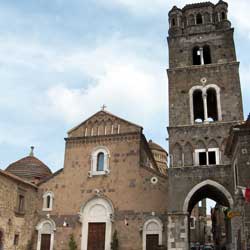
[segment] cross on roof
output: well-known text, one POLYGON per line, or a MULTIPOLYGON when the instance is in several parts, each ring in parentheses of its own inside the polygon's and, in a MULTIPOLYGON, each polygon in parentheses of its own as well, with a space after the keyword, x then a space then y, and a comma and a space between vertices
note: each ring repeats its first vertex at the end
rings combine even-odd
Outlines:
POLYGON ((105 110, 107 107, 104 103, 101 107, 102 111, 106 111, 105 110))

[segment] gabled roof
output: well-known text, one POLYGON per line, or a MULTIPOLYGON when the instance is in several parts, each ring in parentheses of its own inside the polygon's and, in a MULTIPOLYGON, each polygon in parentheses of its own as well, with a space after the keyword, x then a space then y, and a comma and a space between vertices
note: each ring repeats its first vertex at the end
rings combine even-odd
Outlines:
POLYGON ((104 115, 109 116, 113 118, 117 119, 123 122, 128 124, 129 125, 134 126, 142 130, 143 129, 142 126, 136 124, 126 120, 111 113, 104 110, 100 110, 102 111, 99 111, 94 114, 90 117, 75 127, 68 131, 68 134, 74 131, 79 128, 92 119, 97 116, 101 114, 104 115))
POLYGON ((16 182, 24 184, 32 187, 37 189, 37 186, 34 184, 28 181, 24 180, 21 178, 13 174, 11 174, 11 173, 0 169, 0 175, 2 175, 16 182))

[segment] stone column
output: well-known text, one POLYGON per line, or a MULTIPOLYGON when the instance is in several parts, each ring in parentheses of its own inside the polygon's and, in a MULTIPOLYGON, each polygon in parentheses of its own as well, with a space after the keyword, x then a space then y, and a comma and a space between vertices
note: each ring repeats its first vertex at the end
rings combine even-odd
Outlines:
POLYGON ((172 213, 168 213, 168 250, 188 250, 189 246, 188 237, 189 232, 187 231, 189 230, 188 225, 188 213, 179 212, 176 212, 172 213))
POLYGON ((208 116, 207 101, 207 94, 205 93, 202 94, 203 99, 204 113, 204 121, 207 122, 208 122, 208 116))

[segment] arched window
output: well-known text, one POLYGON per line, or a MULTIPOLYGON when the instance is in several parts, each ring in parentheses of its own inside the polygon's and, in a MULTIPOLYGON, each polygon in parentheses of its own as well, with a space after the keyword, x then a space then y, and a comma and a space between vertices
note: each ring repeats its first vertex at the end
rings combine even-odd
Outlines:
POLYGON ((217 97, 216 90, 212 88, 209 88, 207 91, 207 107, 208 115, 208 119, 212 121, 218 121, 218 112, 217 101, 217 97))
POLYGON ((193 48, 193 65, 201 65, 201 57, 200 48, 197 46, 193 48))
POLYGON ((51 211, 53 208, 53 202, 54 196, 53 192, 49 191, 47 192, 45 192, 43 196, 43 211, 51 211))
POLYGON ((196 17, 196 24, 202 24, 203 23, 203 19, 201 14, 199 12, 196 17))
POLYGON ((210 47, 207 45, 206 44, 203 48, 203 52, 204 64, 211 64, 211 58, 210 47))
POLYGON ((172 19, 171 23, 172 27, 176 26, 176 22, 175 18, 172 18, 172 19))
POLYGON ((211 20, 210 15, 207 11, 204 15, 204 20, 206 24, 209 23, 211 23, 211 20))
POLYGON ((195 25, 195 20, 194 15, 191 14, 188 19, 189 21, 189 25, 195 25))
POLYGON ((103 171, 104 169, 104 153, 102 152, 100 152, 97 157, 97 171, 103 171))
POLYGON ((91 155, 91 169, 88 174, 89 177, 91 177, 94 175, 108 175, 110 171, 109 168, 109 159, 110 155, 109 151, 106 147, 102 146, 101 146, 94 149, 91 155))
POLYGON ((204 107, 203 102, 202 91, 200 90, 195 90, 193 93, 193 113, 194 121, 197 122, 203 122, 204 120, 204 107))
POLYGON ((226 16, 225 12, 222 12, 221 15, 221 20, 225 20, 226 18, 226 16))
POLYGON ((192 145, 188 142, 187 142, 184 147, 184 165, 187 166, 192 166, 193 164, 193 149, 192 145))
POLYGON ((181 167, 183 166, 182 157, 182 146, 181 148, 180 144, 176 143, 173 149, 172 156, 172 166, 175 167, 181 167))

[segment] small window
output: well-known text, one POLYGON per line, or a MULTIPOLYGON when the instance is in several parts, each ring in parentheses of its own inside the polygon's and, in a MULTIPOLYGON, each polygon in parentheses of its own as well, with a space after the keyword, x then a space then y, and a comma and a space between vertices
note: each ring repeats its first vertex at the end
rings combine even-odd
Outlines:
POLYGON ((46 201, 46 208, 50 208, 51 201, 51 197, 52 196, 48 195, 46 201))
POLYGON ((172 20, 172 25, 173 27, 176 26, 176 21, 174 17, 172 20))
POLYGON ((212 165, 218 165, 219 163, 219 148, 209 148, 208 150, 204 149, 196 149, 195 152, 195 164, 199 166, 212 165))
POLYGON ((14 239, 14 246, 17 246, 19 242, 19 234, 15 234, 14 239))
POLYGON ((195 229, 195 218, 194 217, 190 217, 190 229, 195 229))
POLYGON ((203 23, 203 19, 201 14, 199 14, 201 13, 197 14, 196 19, 196 24, 202 24, 203 23))
POLYGON ((97 171, 104 171, 104 153, 102 152, 100 152, 97 157, 97 171))
POLYGON ((54 196, 53 192, 49 191, 45 193, 44 192, 43 199, 43 211, 52 211, 53 207, 53 200, 54 196))
POLYGON ((203 102, 202 91, 200 90, 195 90, 193 94, 193 109, 194 121, 198 123, 203 122, 204 120, 204 107, 203 102))
POLYGON ((224 20, 226 19, 226 15, 225 12, 222 12, 221 15, 221 19, 224 20))
POLYGON ((103 146, 100 146, 93 151, 91 155, 91 168, 89 172, 88 173, 88 177, 91 177, 95 175, 107 175, 110 173, 109 168, 109 158, 110 154, 107 148, 103 146))
POLYGON ((210 47, 207 45, 206 44, 203 48, 203 54, 204 64, 211 64, 211 58, 210 47))
POLYGON ((206 152, 200 152, 199 155, 199 165, 207 165, 207 157, 206 152))
POLYGON ((212 88, 209 88, 207 91, 207 106, 208 118, 209 118, 213 121, 218 121, 218 112, 217 101, 217 97, 216 90, 212 88))
POLYGON ((216 165, 216 152, 214 151, 210 151, 212 152, 208 152, 208 157, 209 165, 216 165))
POLYGON ((200 48, 198 47, 194 47, 193 50, 193 65, 201 65, 201 57, 200 48))
POLYGON ((24 201, 24 195, 19 195, 18 210, 18 212, 24 212, 24 203, 25 199, 24 201))
POLYGON ((236 163, 234 165, 234 169, 235 183, 235 184, 236 189, 239 184, 238 171, 238 167, 236 163))

